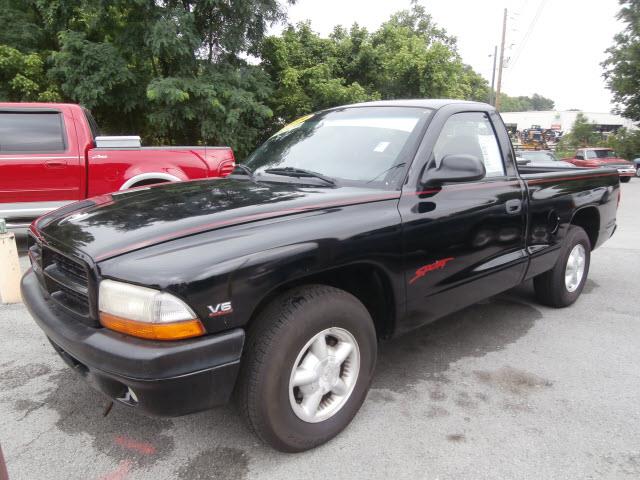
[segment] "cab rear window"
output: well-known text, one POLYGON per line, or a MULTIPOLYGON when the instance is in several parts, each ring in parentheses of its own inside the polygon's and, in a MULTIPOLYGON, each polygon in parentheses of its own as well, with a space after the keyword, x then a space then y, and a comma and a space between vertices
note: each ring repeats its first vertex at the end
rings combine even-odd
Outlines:
POLYGON ((66 148, 65 136, 61 114, 57 112, 0 112, 0 153, 42 153, 63 152, 66 148))

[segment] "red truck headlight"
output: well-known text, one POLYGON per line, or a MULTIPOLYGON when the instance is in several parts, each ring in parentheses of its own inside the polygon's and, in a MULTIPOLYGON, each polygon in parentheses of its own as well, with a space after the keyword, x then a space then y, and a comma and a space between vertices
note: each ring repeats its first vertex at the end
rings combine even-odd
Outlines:
POLYGON ((110 280, 102 280, 99 287, 99 311, 100 323, 107 328, 136 337, 157 340, 177 340, 204 335, 205 330, 200 320, 189 306, 178 298, 168 293, 148 288, 110 280))

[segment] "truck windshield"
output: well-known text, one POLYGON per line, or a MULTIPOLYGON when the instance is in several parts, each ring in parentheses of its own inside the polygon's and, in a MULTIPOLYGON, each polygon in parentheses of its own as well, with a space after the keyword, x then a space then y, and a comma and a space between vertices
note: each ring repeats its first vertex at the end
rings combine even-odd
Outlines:
MULTIPOLYGON (((291 172, 293 177, 296 169, 318 173, 342 184, 367 185, 388 188, 396 186, 409 162, 409 155, 419 136, 421 128, 432 113, 431 109, 404 107, 351 107, 307 116, 290 123, 270 138, 243 162, 253 170, 257 177, 269 176, 275 180, 283 180, 282 173, 291 172), (276 170, 281 174, 276 176, 269 173, 276 170)), ((298 176, 296 181, 310 181, 311 176, 298 176)))
POLYGON ((611 150, 588 150, 586 151, 587 155, 587 159, 606 158, 616 158, 617 156, 615 151, 611 150))

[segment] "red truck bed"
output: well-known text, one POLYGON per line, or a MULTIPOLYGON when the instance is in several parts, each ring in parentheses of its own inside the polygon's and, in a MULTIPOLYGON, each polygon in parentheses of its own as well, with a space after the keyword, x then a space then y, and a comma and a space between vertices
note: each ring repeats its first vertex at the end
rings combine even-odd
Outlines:
POLYGON ((26 226, 34 218, 70 202, 110 192, 154 183, 226 176, 234 169, 235 162, 232 150, 228 147, 187 146, 138 148, 95 148, 95 139, 98 134, 95 122, 87 110, 76 104, 40 103, 0 103, 0 218, 6 218, 11 229, 26 226))

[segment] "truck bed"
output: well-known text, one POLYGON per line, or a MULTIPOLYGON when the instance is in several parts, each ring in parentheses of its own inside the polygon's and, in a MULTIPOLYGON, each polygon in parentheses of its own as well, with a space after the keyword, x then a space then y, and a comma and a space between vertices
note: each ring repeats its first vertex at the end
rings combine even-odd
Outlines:
POLYGON ((590 237, 592 249, 597 248, 615 232, 616 212, 619 199, 619 178, 616 170, 599 168, 593 169, 558 167, 534 167, 520 166, 519 170, 521 178, 525 181, 529 203, 528 215, 530 224, 527 235, 527 243, 531 261, 526 278, 531 278, 553 267, 559 255, 561 243, 558 239, 565 236, 561 229, 573 223, 579 215, 585 223, 594 225, 593 233, 590 237))

